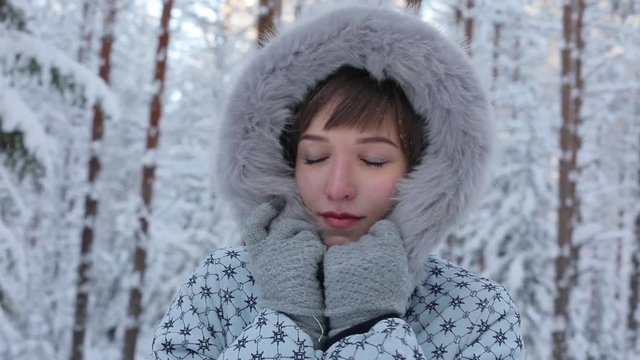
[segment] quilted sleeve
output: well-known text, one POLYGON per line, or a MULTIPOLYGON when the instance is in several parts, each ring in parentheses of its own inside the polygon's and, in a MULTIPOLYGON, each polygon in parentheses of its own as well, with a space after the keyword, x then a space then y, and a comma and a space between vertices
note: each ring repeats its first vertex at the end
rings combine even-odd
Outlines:
POLYGON ((324 359, 331 360, 347 359, 351 360, 380 359, 404 359, 421 360, 426 359, 413 331, 413 330, 403 319, 397 318, 389 318, 378 322, 367 333, 350 335, 331 345, 324 355, 324 359))
POLYGON ((322 353, 314 351, 312 339, 285 315, 269 310, 261 310, 257 308, 257 298, 254 293, 254 280, 247 266, 248 254, 243 247, 219 250, 209 255, 182 287, 156 331, 153 340, 153 352, 155 360, 214 359, 311 359, 320 358, 322 353))
MULTIPOLYGON (((501 359, 520 360, 525 359, 524 349, 521 335, 520 320, 520 316, 515 306, 504 288, 498 286, 493 289, 494 293, 492 300, 492 304, 483 309, 483 313, 473 324, 473 332, 467 341, 467 345, 462 349, 460 359, 486 360, 501 359)), ((487 286, 491 287, 491 283, 487 286)))
POLYGON ((255 360, 278 359, 290 359, 295 360, 318 359, 322 358, 322 351, 313 349, 313 340, 285 315, 268 309, 263 309, 254 320, 232 344, 224 350, 220 360, 242 359, 255 360))
POLYGON ((222 304, 226 293, 220 286, 220 273, 219 264, 221 256, 214 252, 199 266, 179 291, 173 302, 155 332, 152 347, 155 360, 210 359, 216 359, 226 347, 227 341, 226 334, 229 330, 225 328, 222 304))
POLYGON ((487 279, 478 276, 441 260, 432 258, 427 264, 427 276, 422 284, 416 288, 411 298, 405 317, 413 329, 424 354, 431 360, 465 360, 469 359, 482 360, 524 360, 524 351, 521 337, 520 318, 516 308, 505 288, 487 279))

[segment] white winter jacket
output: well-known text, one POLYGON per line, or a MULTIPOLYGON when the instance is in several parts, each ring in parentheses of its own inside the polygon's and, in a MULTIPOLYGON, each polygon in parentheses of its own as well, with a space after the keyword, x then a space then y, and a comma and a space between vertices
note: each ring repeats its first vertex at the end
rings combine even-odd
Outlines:
POLYGON ((435 257, 430 257, 424 265, 425 280, 416 287, 409 300, 404 317, 381 320, 366 333, 347 336, 325 350, 313 348, 313 340, 285 315, 268 309, 261 309, 253 277, 249 270, 250 257, 243 246, 216 251, 208 256, 181 289, 157 330, 153 342, 153 352, 156 360, 199 359, 240 359, 255 360, 278 359, 343 359, 358 360, 381 359, 458 359, 503 360, 524 358, 523 345, 520 333, 520 316, 504 288, 435 257))

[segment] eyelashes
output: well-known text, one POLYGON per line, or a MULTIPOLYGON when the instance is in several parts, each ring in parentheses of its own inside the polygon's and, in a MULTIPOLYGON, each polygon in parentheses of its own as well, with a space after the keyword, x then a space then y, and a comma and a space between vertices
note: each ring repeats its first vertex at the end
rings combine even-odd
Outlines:
MULTIPOLYGON (((360 159, 366 166, 370 167, 377 168, 381 168, 388 162, 386 161, 374 161, 362 158, 360 159)), ((314 158, 310 158, 306 157, 308 158, 304 158, 304 164, 308 165, 312 165, 320 163, 329 158, 328 157, 314 158)))
POLYGON ((370 167, 381 168, 388 162, 385 161, 370 161, 363 159, 361 159, 366 165, 370 167))
POLYGON ((304 159, 304 163, 308 165, 312 165, 318 163, 319 163, 327 159, 327 157, 323 157, 325 158, 319 158, 315 159, 307 158, 304 159))

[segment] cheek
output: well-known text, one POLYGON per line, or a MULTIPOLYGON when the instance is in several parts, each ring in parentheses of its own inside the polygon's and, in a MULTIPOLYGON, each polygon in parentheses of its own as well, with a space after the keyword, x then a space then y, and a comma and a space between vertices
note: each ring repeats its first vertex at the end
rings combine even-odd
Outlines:
POLYGON ((368 201, 372 208, 378 210, 377 212, 384 214, 388 211, 392 204, 397 191, 396 188, 397 181, 388 181, 378 182, 373 185, 367 192, 368 201))
POLYGON ((317 181, 317 177, 311 176, 310 172, 302 171, 296 171, 295 176, 296 183, 298 191, 305 205, 305 206, 309 207, 313 202, 313 194, 317 193, 317 188, 318 186, 317 181))
POLYGON ((388 186, 387 189, 386 193, 389 200, 390 202, 391 198, 395 197, 395 196, 397 192, 397 186, 396 188, 397 182, 394 182, 388 186))

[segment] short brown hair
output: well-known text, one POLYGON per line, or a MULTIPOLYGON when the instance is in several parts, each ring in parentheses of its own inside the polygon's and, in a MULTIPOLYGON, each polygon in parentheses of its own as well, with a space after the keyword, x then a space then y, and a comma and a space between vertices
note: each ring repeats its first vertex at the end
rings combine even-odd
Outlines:
POLYGON ((393 119, 400 138, 401 150, 406 158, 409 170, 419 163, 421 156, 427 145, 427 137, 424 131, 424 119, 416 113, 400 86, 393 80, 378 81, 370 76, 368 72, 351 67, 342 67, 313 89, 304 102, 294 109, 296 119, 285 127, 281 137, 281 142, 285 158, 291 167, 295 168, 298 141, 300 136, 309 126, 314 116, 323 109, 325 105, 334 102, 333 112, 325 125, 325 130, 341 126, 363 129, 382 126, 387 119, 393 119))

